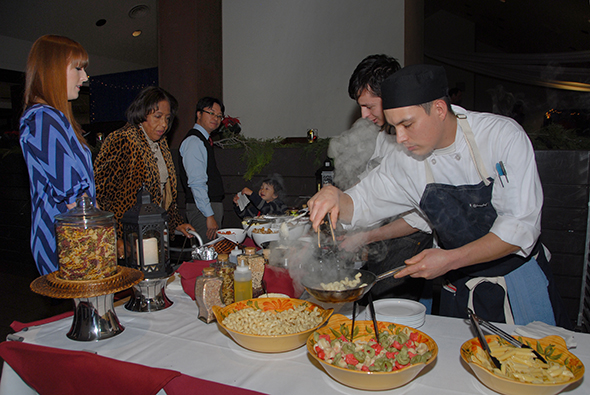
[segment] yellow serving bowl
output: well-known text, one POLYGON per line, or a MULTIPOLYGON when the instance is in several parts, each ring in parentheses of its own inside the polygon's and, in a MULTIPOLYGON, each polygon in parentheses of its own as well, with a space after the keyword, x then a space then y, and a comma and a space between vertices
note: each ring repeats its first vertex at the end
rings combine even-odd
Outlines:
MULTIPOLYGON (((557 394, 570 385, 578 381, 583 377, 585 370, 583 363, 574 355, 568 350, 564 339, 558 336, 548 336, 541 339, 535 339, 524 337, 518 338, 523 342, 539 352, 539 348, 546 351, 548 346, 554 346, 554 351, 550 353, 551 359, 564 365, 574 374, 573 378, 567 382, 551 384, 537 384, 521 382, 497 375, 488 370, 481 363, 472 361, 471 358, 477 348, 481 348, 478 338, 474 338, 464 343, 461 347, 461 356, 464 362, 467 363, 479 380, 485 385, 491 389, 502 394, 509 395, 552 395, 557 394)), ((487 335, 488 342, 499 337, 495 335, 487 335)))
MULTIPOLYGON (((410 327, 411 330, 420 334, 427 345, 432 354, 431 358, 425 363, 415 364, 402 369, 390 372, 367 372, 348 369, 327 363, 323 360, 318 358, 314 350, 315 343, 313 332, 307 340, 307 348, 310 355, 319 362, 329 375, 337 381, 347 386, 363 390, 387 390, 403 386, 413 380, 424 368, 432 363, 436 359, 438 352, 438 347, 435 341, 431 337, 420 331, 410 327)), ((321 335, 326 334, 332 338, 335 336, 334 331, 341 334, 343 330, 349 334, 352 326, 352 321, 343 315, 335 314, 331 318, 327 325, 314 331, 321 335)), ((365 341, 374 338, 373 321, 355 321, 355 333, 358 329, 358 334, 354 336, 354 340, 360 340, 365 341)), ((385 329, 392 333, 392 328, 406 328, 406 326, 387 322, 377 322, 378 328, 381 334, 385 329)))
POLYGON ((213 310, 218 324, 228 333, 236 343, 243 347, 254 351, 268 353, 275 353, 284 352, 296 349, 304 345, 310 333, 324 324, 329 318, 334 309, 325 309, 311 302, 292 298, 272 297, 271 298, 253 299, 237 302, 225 307, 213 306, 213 310), (224 319, 231 313, 247 308, 252 308, 258 310, 277 312, 292 309, 301 305, 305 306, 306 310, 312 311, 316 306, 320 312, 322 319, 321 323, 314 327, 308 330, 292 334, 270 336, 249 334, 233 330, 226 327, 223 323, 224 319))

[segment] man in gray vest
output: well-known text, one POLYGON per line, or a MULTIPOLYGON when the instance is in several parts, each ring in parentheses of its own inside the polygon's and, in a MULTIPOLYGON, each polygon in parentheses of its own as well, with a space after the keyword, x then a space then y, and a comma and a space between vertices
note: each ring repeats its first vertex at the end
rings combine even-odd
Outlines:
POLYGON ((205 237, 210 240, 214 239, 223 218, 223 205, 224 189, 222 179, 216 164, 211 137, 211 133, 218 129, 223 118, 225 108, 222 102, 218 99, 210 97, 204 97, 198 101, 196 109, 195 125, 187 134, 180 147, 180 154, 182 159, 181 180, 185 190, 186 204, 186 213, 188 221, 205 241, 205 237))

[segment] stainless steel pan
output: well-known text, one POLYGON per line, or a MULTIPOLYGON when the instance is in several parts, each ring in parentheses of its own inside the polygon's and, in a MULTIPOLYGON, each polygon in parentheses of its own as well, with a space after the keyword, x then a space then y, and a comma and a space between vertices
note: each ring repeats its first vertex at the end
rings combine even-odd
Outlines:
POLYGON ((377 276, 372 272, 364 270, 354 270, 356 269, 338 271, 334 270, 314 270, 302 279, 302 284, 308 292, 320 302, 331 303, 344 303, 356 301, 360 299, 379 281, 393 276, 407 266, 404 265, 385 272, 377 276), (324 290, 320 284, 343 280, 347 277, 352 280, 357 274, 361 272, 360 285, 357 287, 340 291, 324 290))

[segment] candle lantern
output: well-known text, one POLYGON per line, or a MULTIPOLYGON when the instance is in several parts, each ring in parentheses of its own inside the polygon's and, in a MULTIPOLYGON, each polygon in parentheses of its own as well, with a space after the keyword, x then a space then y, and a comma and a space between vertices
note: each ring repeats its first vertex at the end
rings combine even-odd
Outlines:
POLYGON ((125 306, 128 310, 141 312, 163 310, 174 303, 168 299, 165 293, 166 283, 172 272, 166 241, 166 237, 168 233, 167 224, 167 214, 165 210, 152 202, 150 194, 144 185, 137 194, 137 204, 124 214, 121 220, 125 255, 123 265, 128 267, 137 269, 143 272, 145 279, 133 287, 134 294, 125 306))

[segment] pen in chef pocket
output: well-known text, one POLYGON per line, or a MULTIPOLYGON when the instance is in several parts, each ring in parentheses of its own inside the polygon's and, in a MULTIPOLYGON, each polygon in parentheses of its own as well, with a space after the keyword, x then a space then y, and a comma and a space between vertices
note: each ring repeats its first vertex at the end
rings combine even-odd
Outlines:
POLYGON ((507 183, 509 183, 509 178, 508 180, 506 169, 502 161, 500 161, 499 164, 502 170, 502 171, 507 183))
POLYGON ((504 173, 502 169, 500 162, 496 164, 496 170, 498 174, 498 178, 500 182, 502 187, 504 187, 504 184, 502 180, 502 175, 504 175, 504 173))

